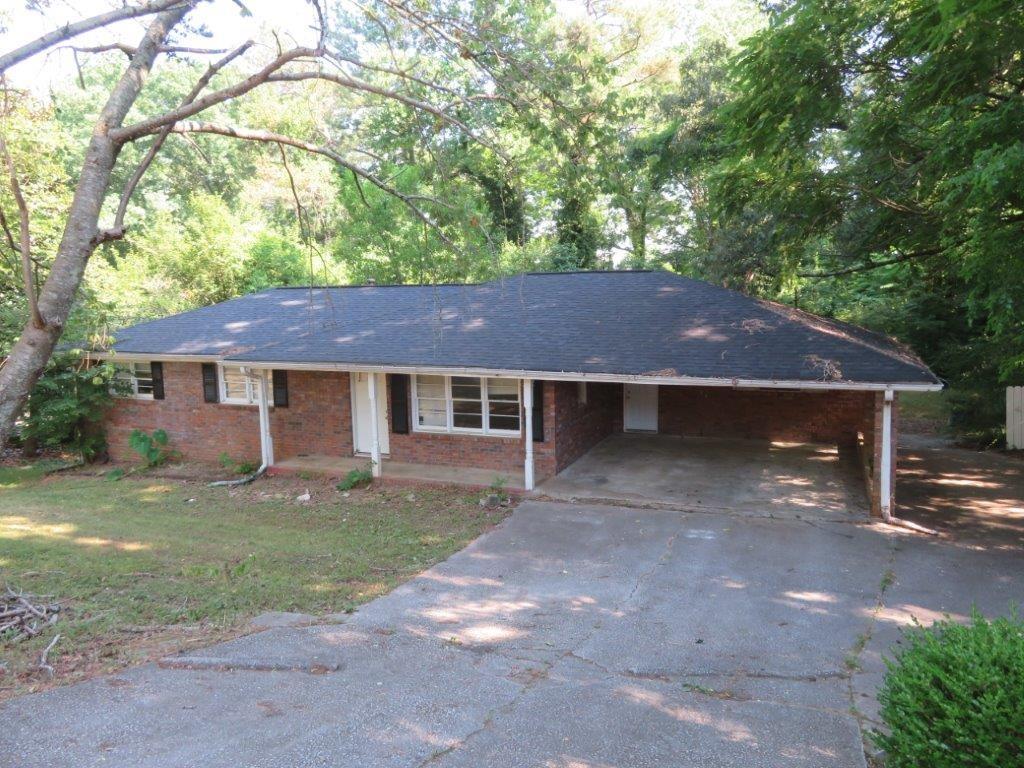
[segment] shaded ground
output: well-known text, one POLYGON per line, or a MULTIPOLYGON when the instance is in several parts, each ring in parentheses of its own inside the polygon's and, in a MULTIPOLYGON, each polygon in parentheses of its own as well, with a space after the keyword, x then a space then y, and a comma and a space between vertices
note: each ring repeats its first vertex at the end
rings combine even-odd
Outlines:
POLYGON ((342 495, 329 482, 279 478, 236 489, 206 487, 205 482, 185 482, 147 475, 114 482, 92 474, 62 473, 43 478, 37 466, 0 468, 0 583, 35 595, 51 595, 62 603, 61 621, 37 637, 14 645, 0 641, 0 699, 83 678, 246 632, 248 619, 268 609, 340 613, 381 594, 457 550, 504 517, 506 510, 484 510, 476 503, 481 494, 459 489, 355 490, 342 495), (57 632, 61 636, 50 657, 57 673, 51 678, 37 667, 41 651, 57 632), (311 501, 298 500, 309 491, 311 501))
POLYGON ((887 654, 906 625, 979 609, 993 615, 1024 599, 1024 556, 1016 526, 1021 487, 1006 480, 1005 465, 945 452, 924 456, 910 453, 898 492, 917 501, 922 516, 941 506, 964 513, 943 519, 947 534, 937 539, 879 525, 709 512, 688 513, 597 505, 527 502, 496 529, 429 571, 331 625, 273 629, 104 679, 7 702, 1 709, 0 750, 16 766, 315 766, 324 765, 602 768, 660 766, 863 767, 862 732, 874 725, 874 696, 887 654), (934 480, 914 473, 927 462, 934 480))
POLYGON ((611 435, 557 476, 541 485, 539 493, 561 500, 603 499, 633 503, 641 501, 673 508, 718 510, 770 516, 846 520, 859 519, 868 513, 861 470, 853 455, 840 455, 835 445, 809 444, 721 438, 679 437, 664 435, 620 434, 611 435))

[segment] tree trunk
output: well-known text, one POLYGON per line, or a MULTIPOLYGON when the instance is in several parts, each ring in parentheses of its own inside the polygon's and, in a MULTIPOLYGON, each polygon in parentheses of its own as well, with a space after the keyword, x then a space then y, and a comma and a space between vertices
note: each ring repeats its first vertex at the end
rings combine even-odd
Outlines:
POLYGON ((636 268, 645 267, 646 259, 647 213, 645 205, 635 209, 624 205, 623 210, 632 252, 630 259, 630 265, 636 268))
POLYGON ((39 310, 45 324, 41 329, 28 320, 0 373, 0 446, 5 445, 30 393, 51 355, 63 331, 87 264, 98 243, 98 222, 120 148, 109 136, 111 130, 120 126, 137 97, 161 45, 170 31, 190 9, 190 4, 162 13, 153 19, 134 57, 110 95, 98 119, 86 152, 78 183, 67 217, 64 232, 50 273, 39 295, 39 310))

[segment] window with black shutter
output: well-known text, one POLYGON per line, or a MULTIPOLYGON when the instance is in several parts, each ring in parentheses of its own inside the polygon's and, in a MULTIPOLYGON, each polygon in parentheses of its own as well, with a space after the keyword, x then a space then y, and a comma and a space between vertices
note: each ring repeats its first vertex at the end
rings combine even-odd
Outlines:
POLYGON ((394 434, 408 434, 410 427, 409 400, 409 388, 410 376, 405 374, 391 374, 390 379, 391 413, 391 429, 394 434))
POLYGON ((203 385, 204 401, 208 403, 217 403, 219 400, 219 393, 217 367, 214 363, 202 363, 202 379, 203 385))
POLYGON ((165 396, 163 369, 162 362, 154 361, 149 365, 151 366, 152 386, 152 395, 154 400, 163 400, 165 396))
POLYGON ((272 370, 273 403, 275 407, 288 407, 289 403, 288 382, 288 372, 285 370, 272 370))

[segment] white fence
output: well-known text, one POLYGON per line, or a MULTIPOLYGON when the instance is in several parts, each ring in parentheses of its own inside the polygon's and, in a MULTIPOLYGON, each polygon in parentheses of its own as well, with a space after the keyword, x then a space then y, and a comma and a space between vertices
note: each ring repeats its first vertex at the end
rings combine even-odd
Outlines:
POLYGON ((1024 449, 1024 387, 1006 387, 1006 430, 1007 448, 1012 449, 1024 449))

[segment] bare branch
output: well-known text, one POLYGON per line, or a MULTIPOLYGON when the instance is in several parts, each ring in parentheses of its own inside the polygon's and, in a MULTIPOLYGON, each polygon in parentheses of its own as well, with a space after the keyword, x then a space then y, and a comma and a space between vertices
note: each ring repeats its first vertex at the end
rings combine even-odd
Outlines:
POLYGON ((29 305, 31 320, 35 327, 41 329, 46 326, 38 307, 38 300, 33 277, 31 251, 30 222, 29 210, 23 195, 13 159, 9 152, 4 137, 0 134, 0 150, 7 168, 12 191, 19 213, 19 221, 20 239, 18 249, 20 254, 25 295, 29 305))
POLYGON ((322 80, 332 82, 345 88, 375 94, 407 105, 417 110, 431 114, 445 122, 457 127, 476 142, 490 149, 507 162, 509 160, 502 150, 489 140, 481 136, 464 122, 433 105, 397 91, 374 85, 365 81, 339 74, 333 74, 320 71, 302 71, 298 72, 277 72, 266 77, 267 82, 296 82, 310 80, 322 80))
MULTIPOLYGON (((70 45, 60 46, 53 50, 70 50, 76 53, 88 53, 92 54, 113 51, 119 51, 131 59, 137 52, 137 47, 121 42, 116 42, 92 46, 74 46, 70 45)), ((217 55, 225 53, 229 49, 215 49, 180 46, 158 46, 158 53, 194 54, 199 55, 217 55)))
POLYGON ((869 263, 827 272, 798 273, 797 277, 817 279, 848 275, 872 270, 921 258, 928 258, 942 253, 947 250, 947 246, 937 246, 932 248, 901 254, 893 258, 881 261, 869 263))
POLYGON ((155 132, 164 126, 184 120, 197 114, 210 107, 245 94, 268 81, 269 77, 288 63, 304 57, 317 57, 321 52, 316 49, 304 47, 297 47, 284 52, 267 65, 247 78, 228 87, 211 93, 202 98, 146 120, 111 131, 110 136, 113 141, 123 143, 155 132))
POLYGON ((408 195, 391 186, 369 171, 347 160, 336 151, 330 148, 268 131, 216 124, 205 122, 185 121, 173 124, 172 132, 181 134, 190 133, 209 133, 243 140, 289 146, 328 158, 338 165, 344 167, 358 177, 372 184, 391 196, 401 201, 418 218, 431 227, 442 241, 454 250, 459 250, 433 219, 417 205, 417 201, 425 201, 438 206, 451 207, 437 199, 420 195, 408 195))
POLYGON ((179 6, 194 6, 198 0, 150 0, 139 5, 128 5, 75 22, 66 24, 14 50, 0 56, 0 73, 4 72, 12 66, 54 46, 59 43, 94 29, 106 26, 119 21, 154 14, 179 6))
MULTIPOLYGON (((144 157, 126 184, 122 192, 111 231, 109 239, 123 236, 124 228, 124 219, 128 204, 132 195, 161 148, 170 132, 170 126, 165 126, 157 135, 144 157)), ((243 55, 254 43, 250 40, 237 47, 221 59, 210 65, 202 77, 198 80, 189 93, 182 101, 182 106, 192 103, 207 86, 215 75, 232 61, 243 55)))

